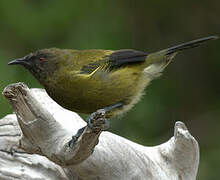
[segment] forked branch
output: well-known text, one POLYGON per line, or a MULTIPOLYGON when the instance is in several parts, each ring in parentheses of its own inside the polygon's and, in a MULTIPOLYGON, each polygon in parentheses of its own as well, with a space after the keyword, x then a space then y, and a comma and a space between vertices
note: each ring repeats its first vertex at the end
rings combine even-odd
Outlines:
POLYGON ((0 179, 9 179, 15 177, 18 179, 33 179, 37 177, 44 179, 58 179, 103 180, 111 180, 148 179, 152 180, 161 179, 167 180, 178 179, 190 180, 196 179, 199 161, 199 149, 198 144, 182 122, 176 122, 174 136, 166 143, 153 147, 146 147, 135 143, 109 132, 93 132, 87 127, 72 148, 68 147, 68 143, 76 132, 87 124, 76 114, 64 109, 58 105, 41 89, 30 89, 22 83, 18 83, 7 86, 3 92, 3 94, 9 101, 17 115, 9 115, 0 120, 0 179))

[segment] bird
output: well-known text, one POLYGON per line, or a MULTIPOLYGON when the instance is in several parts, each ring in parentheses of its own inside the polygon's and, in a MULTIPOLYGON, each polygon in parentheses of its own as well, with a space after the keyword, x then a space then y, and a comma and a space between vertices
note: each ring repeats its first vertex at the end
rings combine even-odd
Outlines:
POLYGON ((131 49, 111 50, 92 49, 90 50, 80 50, 51 48, 38 50, 23 57, 13 60, 8 63, 10 65, 20 64, 29 71, 40 83, 45 89, 49 96, 56 102, 63 107, 67 109, 78 113, 91 114, 100 109, 105 109, 105 115, 107 119, 123 114, 131 109, 141 98, 144 93, 144 90, 152 80, 159 77, 163 71, 176 55, 178 53, 184 50, 200 46, 202 44, 210 40, 214 40, 218 38, 218 36, 210 36, 190 41, 165 49, 150 53, 131 49))

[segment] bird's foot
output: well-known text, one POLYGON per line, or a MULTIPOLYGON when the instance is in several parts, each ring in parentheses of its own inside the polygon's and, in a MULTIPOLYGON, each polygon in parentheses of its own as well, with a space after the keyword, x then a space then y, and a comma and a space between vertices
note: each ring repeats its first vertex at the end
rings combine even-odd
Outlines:
POLYGON ((90 127, 88 128, 92 130, 91 131, 95 133, 99 133, 100 131, 104 131, 109 129, 110 125, 110 122, 105 117, 106 110, 104 109, 100 109, 90 115, 87 122, 87 126, 84 127, 78 130, 77 132, 68 143, 69 147, 72 148, 79 138, 83 133, 86 128, 86 127, 90 127))
POLYGON ((78 139, 83 133, 87 126, 84 127, 79 129, 75 135, 73 137, 72 135, 72 139, 68 142, 69 147, 72 148, 78 139))
POLYGON ((109 120, 105 118, 105 116, 106 110, 104 109, 100 109, 96 111, 97 112, 92 113, 88 119, 87 124, 88 122, 88 127, 93 131, 97 133, 98 132, 108 130, 110 126, 110 124, 109 120))

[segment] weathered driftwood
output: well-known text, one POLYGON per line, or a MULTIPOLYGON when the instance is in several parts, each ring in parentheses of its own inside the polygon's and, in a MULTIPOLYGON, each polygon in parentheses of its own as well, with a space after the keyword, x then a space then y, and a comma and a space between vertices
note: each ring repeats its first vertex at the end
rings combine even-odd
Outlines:
POLYGON ((198 144, 182 122, 176 122, 175 126, 174 135, 170 140, 163 144, 153 147, 146 147, 135 143, 109 132, 93 131, 87 127, 71 149, 68 145, 68 143, 73 135, 82 127, 86 124, 77 114, 64 109, 58 105, 41 89, 30 89, 22 83, 19 83, 10 85, 4 89, 3 94, 9 101, 15 113, 7 116, 0 120, 0 179, 6 180, 15 179, 35 179, 56 180, 54 179, 77 180, 143 180, 147 179, 154 180, 172 180, 176 179, 187 180, 196 179, 199 161, 199 149, 198 144))

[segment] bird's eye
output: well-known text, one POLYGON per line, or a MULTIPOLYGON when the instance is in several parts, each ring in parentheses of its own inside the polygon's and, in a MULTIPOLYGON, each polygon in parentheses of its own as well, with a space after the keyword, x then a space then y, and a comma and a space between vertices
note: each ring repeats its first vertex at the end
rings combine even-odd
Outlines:
POLYGON ((44 61, 44 58, 38 58, 39 63, 40 62, 44 61))

